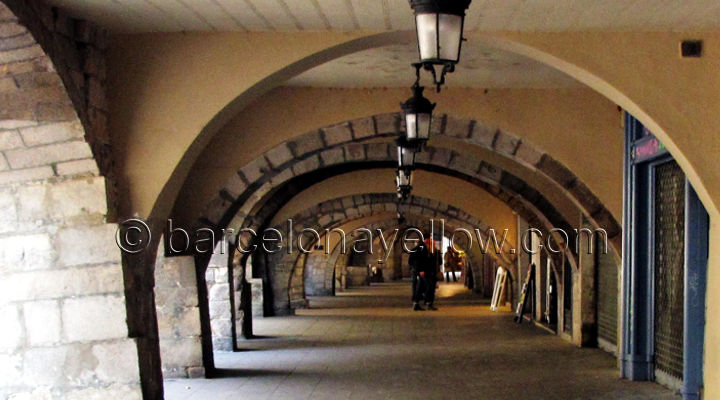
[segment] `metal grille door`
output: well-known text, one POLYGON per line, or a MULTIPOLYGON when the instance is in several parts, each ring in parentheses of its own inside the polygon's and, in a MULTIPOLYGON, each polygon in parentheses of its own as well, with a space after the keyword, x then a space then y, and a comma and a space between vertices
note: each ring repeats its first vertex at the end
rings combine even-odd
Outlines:
POLYGON ((598 336, 613 345, 617 344, 618 298, 618 266, 612 255, 609 251, 605 254, 606 246, 605 242, 598 234, 595 249, 597 270, 598 300, 597 316, 598 320, 598 336))
POLYGON ((684 246, 685 176, 676 162, 671 161, 655 167, 654 218, 654 236, 655 310, 654 315, 655 369, 676 378, 683 380, 683 338, 684 246))

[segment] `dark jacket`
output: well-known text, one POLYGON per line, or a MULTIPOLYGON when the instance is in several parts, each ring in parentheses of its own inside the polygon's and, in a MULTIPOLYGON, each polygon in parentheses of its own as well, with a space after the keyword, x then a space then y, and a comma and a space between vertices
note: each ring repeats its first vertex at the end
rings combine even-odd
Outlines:
POLYGON ((411 251, 408 262, 409 262, 413 274, 418 274, 421 272, 425 272, 425 277, 428 279, 435 279, 438 271, 440 259, 440 253, 438 250, 432 255, 424 244, 420 244, 411 251))
POLYGON ((413 274, 418 274, 425 271, 425 267, 427 262, 426 260, 429 254, 427 249, 425 245, 421 243, 410 251, 409 257, 408 261, 411 268, 413 274))

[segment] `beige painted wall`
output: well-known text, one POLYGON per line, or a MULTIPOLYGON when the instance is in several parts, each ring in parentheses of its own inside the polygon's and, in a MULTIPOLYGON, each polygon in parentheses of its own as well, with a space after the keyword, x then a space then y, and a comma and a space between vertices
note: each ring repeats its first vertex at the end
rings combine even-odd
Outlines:
MULTIPOLYGON (((438 103, 437 114, 448 113, 455 117, 479 120, 524 138, 566 163, 582 166, 574 171, 593 190, 615 215, 617 220, 621 220, 622 184, 622 132, 619 115, 614 105, 589 89, 537 90, 492 90, 485 94, 482 90, 456 89, 427 95, 438 103)), ((399 101, 409 96, 408 89, 347 89, 279 88, 262 97, 228 123, 208 146, 192 170, 188 179, 179 196, 174 217, 186 224, 191 224, 201 215, 204 206, 219 191, 230 176, 243 166, 274 146, 299 135, 340 122, 399 110, 399 101)), ((536 185, 552 200, 557 200, 558 209, 566 210, 569 221, 577 215, 574 207, 552 182, 536 173, 504 157, 450 138, 431 139, 430 145, 442 145, 471 154, 508 170, 536 185)))
POLYGON ((118 160, 125 197, 120 211, 126 215, 136 213, 143 217, 149 216, 154 206, 163 219, 172 207, 177 192, 196 158, 212 135, 229 118, 267 90, 316 64, 374 44, 376 40, 367 33, 198 33, 150 34, 113 37, 108 58, 108 94, 110 110, 110 129, 115 148, 119 150, 118 160), (360 43, 353 41, 364 36, 360 43))
MULTIPOLYGON (((346 34, 174 34, 116 38, 110 62, 110 129, 116 148, 123 148, 122 167, 126 178, 126 215, 135 212, 146 218, 155 206, 155 217, 166 218, 189 170, 212 136, 233 115, 266 90, 319 61, 354 49, 398 41, 408 33, 387 34, 374 43, 354 44, 309 60, 273 76, 288 65, 326 48, 359 37, 346 34), (246 91, 262 80, 271 77, 252 92, 246 91)), ((720 75, 716 72, 720 54, 720 32, 665 33, 591 32, 561 33, 477 33, 472 40, 483 38, 491 43, 526 55, 560 69, 587 84, 634 114, 666 144, 687 174, 712 217, 711 240, 719 239, 720 170, 715 163, 720 146, 720 114, 711 111, 720 101, 720 75), (705 39, 705 56, 697 61, 678 58, 678 42, 688 37, 705 39)), ((530 139, 573 170, 617 213, 600 182, 613 173, 600 166, 608 154, 588 154, 588 140, 601 140, 605 149, 612 149, 612 132, 598 138, 581 130, 574 130, 570 141, 578 144, 560 148, 546 145, 531 133, 508 130, 530 139)), ((716 298, 720 292, 720 250, 711 246, 708 294, 708 311, 705 380, 707 398, 720 397, 720 322, 716 317, 720 303, 716 298)), ((535 96, 515 101, 495 103, 491 107, 521 125, 531 125, 536 135, 544 131, 556 139, 563 133, 539 123, 529 106, 550 107, 554 98, 535 96)), ((458 111, 484 103, 482 97, 468 95, 460 106, 443 99, 444 104, 458 106, 458 111)), ((616 192, 613 179, 608 182, 608 193, 616 192)), ((554 117, 564 117, 566 113, 557 111, 554 117)), ((613 104, 603 100, 607 109, 613 104)), ((470 117, 481 118, 476 111, 470 117)))
MULTIPOLYGON (((480 219, 485 223, 499 231, 507 228, 510 241, 517 236, 516 218, 512 211, 506 204, 474 185, 460 179, 426 171, 416 171, 413 194, 418 196, 437 200, 462 210, 480 219)), ((323 201, 356 194, 375 193, 395 193, 394 170, 388 169, 373 169, 353 172, 340 175, 327 179, 308 188, 294 197, 289 203, 278 212, 271 225, 282 223, 287 219, 298 213, 323 201)))

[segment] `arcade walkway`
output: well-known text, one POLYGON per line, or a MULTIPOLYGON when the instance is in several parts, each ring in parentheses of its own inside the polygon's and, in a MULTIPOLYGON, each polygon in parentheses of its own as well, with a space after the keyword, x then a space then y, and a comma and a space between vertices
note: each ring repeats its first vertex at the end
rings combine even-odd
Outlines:
POLYGON ((216 354, 216 364, 224 370, 225 378, 209 380, 184 380, 166 381, 165 392, 168 400, 195 399, 219 400, 228 399, 455 399, 678 399, 658 384, 630 382, 618 379, 614 359, 601 351, 593 349, 579 349, 529 324, 514 325, 509 310, 497 313, 490 311, 486 301, 482 301, 458 284, 441 285, 437 312, 412 312, 406 299, 409 288, 407 283, 396 283, 351 290, 334 298, 311 298, 311 309, 301 311, 294 317, 255 319, 256 333, 265 337, 246 342, 247 352, 216 354))

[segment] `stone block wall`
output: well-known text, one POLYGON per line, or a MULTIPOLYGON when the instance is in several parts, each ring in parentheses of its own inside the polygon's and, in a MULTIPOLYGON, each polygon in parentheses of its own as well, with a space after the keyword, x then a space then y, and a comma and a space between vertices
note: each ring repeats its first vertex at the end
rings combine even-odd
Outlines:
POLYGON ((251 297, 252 317, 257 318, 264 317, 264 298, 263 283, 262 279, 258 278, 254 278, 249 280, 251 288, 251 297))
POLYGON ((208 289, 208 296, 213 348, 214 351, 233 351, 233 328, 232 305, 230 297, 230 284, 228 258, 229 256, 227 251, 223 252, 218 247, 210 260, 205 276, 208 289))
POLYGON ((166 378, 191 378, 204 377, 205 371, 203 367, 200 319, 194 257, 190 256, 164 258, 163 252, 159 252, 155 269, 156 286, 155 291, 163 375, 166 378))
MULTIPOLYGON (((107 180, 101 176, 91 148, 85 139, 88 134, 66 89, 66 79, 61 78, 45 49, 64 42, 53 38, 56 31, 74 35, 84 30, 69 29, 65 19, 35 1, 5 1, 13 10, 0 3, 0 328, 0 398, 85 399, 90 398, 137 399, 141 397, 137 345, 128 335, 121 254, 114 241, 116 225, 107 223, 107 180)), ((83 81, 91 76, 88 64, 68 53, 60 61, 65 69, 71 64, 79 71, 83 81)), ((93 88, 95 101, 105 95, 97 81, 93 88)), ((94 74, 105 68, 96 64, 94 74)))
MULTIPOLYGON (((306 298, 304 279, 305 275, 304 268, 309 254, 300 254, 297 258, 291 272, 290 282, 287 294, 291 309, 306 308, 308 305, 306 298)), ((277 297, 281 296, 283 294, 279 294, 277 297)))
POLYGON ((347 272, 346 281, 347 287, 352 287, 365 286, 369 285, 368 267, 352 266, 346 267, 347 272))
MULTIPOLYGON (((0 38, 0 119, 16 120, 55 121, 73 120, 82 126, 80 139, 84 139, 90 145, 89 149, 79 146, 53 146, 44 150, 50 162, 56 162, 61 172, 77 172, 81 170, 98 170, 107 180, 107 193, 110 221, 114 220, 117 207, 117 194, 114 161, 107 128, 108 108, 106 98, 106 52, 109 35, 106 31, 87 22, 69 17, 61 10, 51 7, 40 0, 2 0, 6 5, 0 3, 0 32, 4 32, 0 38), (86 153, 95 159, 95 163, 81 162, 59 165, 66 161, 83 159, 88 157, 67 157, 60 154, 73 154, 77 152, 86 153)), ((78 130, 56 130, 54 139, 49 142, 29 141, 27 145, 36 145, 60 141, 78 130)), ((37 166, 30 156, 18 152, 15 156, 16 165, 23 164, 28 168, 37 166)), ((25 174, 43 175, 43 170, 28 170, 25 174)), ((40 132, 41 139, 48 137, 46 133, 40 132)))
POLYGON ((309 296, 329 296, 333 295, 332 285, 333 267, 329 265, 330 255, 321 250, 310 253, 307 257, 305 265, 305 294, 309 296))
MULTIPOLYGON (((40 398, 86 398, 90 397, 140 399, 137 345, 128 337, 122 268, 120 254, 114 239, 116 224, 106 224, 105 179, 88 172, 60 175, 61 169, 48 165, 47 154, 35 158, 29 138, 42 130, 45 140, 60 136, 72 123, 61 122, 38 125, 15 121, 12 126, 3 121, 5 127, 24 125, 25 128, 0 130, 0 136, 17 134, 22 141, 14 151, 24 151, 29 159, 47 162, 29 169, 49 170, 47 178, 33 179, 27 168, 9 171, 3 176, 16 178, 0 183, 0 331, 0 398, 11 395, 34 395, 40 398)), ((79 147, 88 145, 81 141, 75 141, 79 147)))

